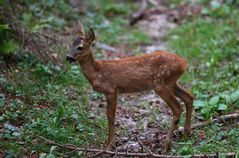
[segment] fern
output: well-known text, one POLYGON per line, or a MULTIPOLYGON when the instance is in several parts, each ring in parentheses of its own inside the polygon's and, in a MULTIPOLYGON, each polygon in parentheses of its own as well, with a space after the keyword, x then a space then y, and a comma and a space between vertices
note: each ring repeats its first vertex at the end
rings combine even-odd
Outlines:
POLYGON ((14 54, 18 48, 18 44, 14 38, 14 35, 12 35, 10 27, 6 24, 0 24, 0 38, 1 36, 0 41, 0 55, 5 55, 9 56, 14 54))
POLYGON ((17 50, 18 46, 16 42, 12 40, 7 40, 9 41, 3 41, 3 43, 1 43, 0 48, 0 52, 5 55, 11 55, 17 50))

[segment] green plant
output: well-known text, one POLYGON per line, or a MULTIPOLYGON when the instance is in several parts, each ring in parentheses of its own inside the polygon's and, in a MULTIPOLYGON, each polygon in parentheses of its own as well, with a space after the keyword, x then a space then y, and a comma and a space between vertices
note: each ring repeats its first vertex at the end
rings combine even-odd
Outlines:
POLYGON ((19 15, 16 15, 21 19, 23 24, 32 32, 41 32, 45 30, 45 29, 49 29, 58 31, 62 30, 65 25, 67 24, 65 18, 70 19, 77 19, 78 17, 77 11, 78 13, 77 7, 73 7, 70 3, 65 1, 66 0, 47 0, 39 1, 27 0, 23 2, 25 6, 24 12, 19 11, 21 10, 21 9, 17 7, 14 9, 18 9, 19 15), (41 11, 44 10, 44 12, 41 11))
POLYGON ((212 117, 215 113, 216 112, 224 111, 228 110, 228 105, 233 105, 233 104, 237 105, 237 103, 239 100, 239 91, 237 90, 230 94, 227 91, 218 95, 215 96, 209 99, 209 101, 205 101, 199 100, 194 101, 194 106, 196 111, 199 111, 204 119, 208 119, 212 117))
POLYGON ((0 52, 2 55, 6 55, 8 56, 14 54, 15 52, 18 48, 18 44, 15 39, 14 36, 11 31, 10 26, 9 28, 8 24, 0 24, 0 37, 1 35, 0 42, 0 52))
POLYGON ((228 0, 227 0, 224 2, 220 2, 215 0, 211 1, 205 0, 201 0, 201 3, 207 4, 208 5, 204 7, 201 12, 204 15, 208 15, 212 17, 224 17, 231 14, 231 12, 235 12, 236 5, 238 5, 239 3, 238 1, 228 0))
MULTIPOLYGON (((18 63, 16 71, 7 68, 5 74, 11 74, 12 78, 2 79, 1 77, 0 83, 3 87, 3 92, 19 97, 17 98, 8 99, 6 104, 4 104, 5 99, 4 95, 0 95, 0 103, 4 110, 1 117, 1 121, 7 121, 13 124, 17 124, 21 122, 23 131, 23 135, 25 142, 29 146, 28 150, 33 151, 37 151, 44 156, 44 153, 48 153, 48 146, 44 144, 36 145, 32 144, 36 138, 31 137, 27 132, 32 132, 61 143, 71 143, 80 146, 92 143, 96 144, 98 143, 95 137, 106 138, 106 118, 102 119, 89 108, 88 98, 84 92, 87 86, 87 82, 80 71, 79 67, 74 65, 67 67, 67 70, 63 70, 58 66, 51 64, 44 64, 37 60, 36 57, 25 53, 22 61, 18 63), (90 113, 96 117, 92 118, 89 118, 90 113)), ((17 143, 11 132, 7 132, 4 134, 5 139, 3 143, 4 150, 7 151, 14 148, 17 143)), ((9 155, 12 154, 17 157, 22 153, 21 148, 16 147, 13 151, 9 151, 9 155)), ((55 155, 53 151, 49 154, 45 154, 45 157, 55 155)))
POLYGON ((194 104, 200 118, 204 119, 208 119, 217 114, 222 114, 226 112, 234 111, 237 106, 238 99, 237 94, 237 90, 238 84, 237 80, 238 76, 238 54, 237 56, 238 42, 237 36, 235 33, 239 25, 239 21, 234 18, 238 12, 232 8, 232 14, 226 18, 222 16, 220 19, 208 18, 206 19, 198 17, 194 23, 190 22, 171 32, 170 35, 178 36, 178 38, 170 39, 170 46, 175 49, 177 53, 187 58, 190 66, 189 71, 183 78, 183 82, 191 83, 192 90, 196 97, 194 104), (231 97, 237 98, 232 101, 231 97))

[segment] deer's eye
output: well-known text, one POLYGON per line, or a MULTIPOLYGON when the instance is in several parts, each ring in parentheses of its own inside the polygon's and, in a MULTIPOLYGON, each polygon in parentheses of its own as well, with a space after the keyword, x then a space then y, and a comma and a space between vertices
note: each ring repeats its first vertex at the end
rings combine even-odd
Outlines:
POLYGON ((84 47, 77 47, 77 51, 81 51, 83 48, 84 47))

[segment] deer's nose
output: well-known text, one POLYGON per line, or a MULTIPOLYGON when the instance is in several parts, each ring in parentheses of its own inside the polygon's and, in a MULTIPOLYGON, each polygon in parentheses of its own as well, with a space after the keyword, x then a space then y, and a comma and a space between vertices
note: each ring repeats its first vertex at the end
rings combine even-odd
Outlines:
POLYGON ((69 56, 66 56, 66 60, 70 63, 71 63, 75 61, 76 61, 73 57, 69 56))

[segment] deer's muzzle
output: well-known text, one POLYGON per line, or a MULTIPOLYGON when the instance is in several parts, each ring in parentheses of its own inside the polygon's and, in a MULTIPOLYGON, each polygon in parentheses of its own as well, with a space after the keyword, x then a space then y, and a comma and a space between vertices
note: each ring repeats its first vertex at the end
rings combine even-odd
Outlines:
POLYGON ((75 61, 76 61, 76 59, 70 56, 66 56, 66 60, 70 63, 71 63, 75 61))

